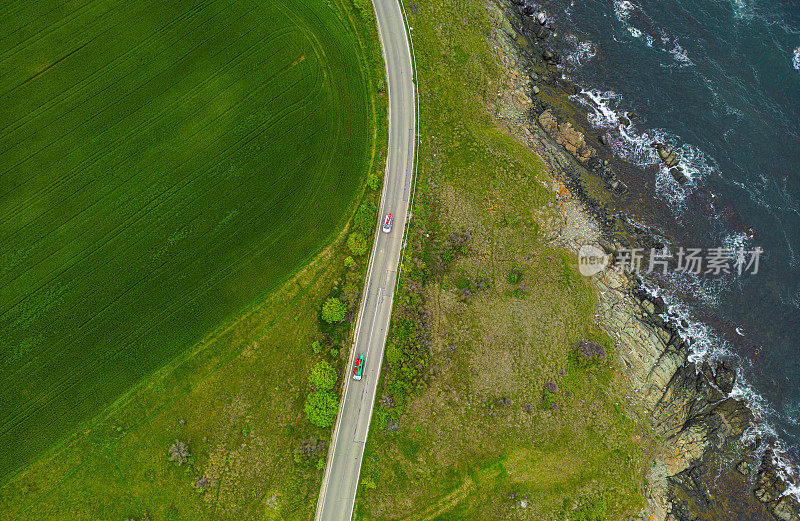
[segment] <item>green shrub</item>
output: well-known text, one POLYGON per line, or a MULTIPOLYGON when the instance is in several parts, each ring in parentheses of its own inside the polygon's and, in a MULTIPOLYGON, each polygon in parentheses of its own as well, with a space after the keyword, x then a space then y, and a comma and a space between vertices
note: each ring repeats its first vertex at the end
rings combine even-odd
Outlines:
POLYGON ((317 390, 324 391, 333 390, 338 377, 334 368, 327 361, 320 361, 312 367, 309 377, 309 383, 314 386, 317 390))
POLYGON ((323 320, 329 323, 337 323, 343 321, 347 311, 346 305, 339 298, 328 298, 322 306, 322 316, 323 320))
POLYGON ((547 410, 552 409, 555 402, 555 394, 550 391, 546 389, 543 392, 542 405, 542 409, 547 410))
POLYGON ((374 16, 373 7, 371 0, 353 0, 354 6, 358 9, 359 13, 362 17, 366 19, 370 19, 370 17, 374 16))
MULTIPOLYGON (((382 176, 377 174, 370 174, 367 179, 367 185, 373 190, 380 190, 382 183, 382 176)), ((378 90, 382 91, 386 91, 386 85, 385 80, 382 78, 378 80, 378 90)))
POLYGON ((444 249, 441 253, 441 257, 443 262, 445 263, 449 263, 453 261, 455 257, 454 251, 451 249, 444 249))
POLYGON ((514 269, 509 272, 507 276, 507 280, 508 284, 516 284, 520 282, 522 278, 522 275, 520 271, 516 269, 514 269))
POLYGON ((304 406, 304 410, 306 417, 312 424, 322 428, 329 427, 334 423, 338 409, 338 398, 332 391, 316 391, 309 394, 306 399, 304 406))
POLYGON ((394 343, 388 343, 386 346, 385 354, 387 365, 391 368, 397 367, 400 363, 402 358, 402 348, 394 343))
POLYGON ((385 429, 387 425, 388 413, 387 409, 382 406, 378 406, 374 411, 373 421, 372 424, 377 426, 381 429, 385 429))
POLYGON ((360 286, 353 282, 347 282, 342 289, 341 294, 341 298, 345 301, 349 303, 355 304, 357 302, 360 291, 360 286))
POLYGON ((352 268, 356 263, 352 256, 349 256, 345 258, 344 263, 345 267, 348 268, 352 268))
POLYGON ((367 200, 360 204, 356 211, 354 218, 354 228, 358 230, 369 233, 374 229, 376 222, 377 208, 374 202, 370 200, 367 200))
POLYGON ((315 355, 319 355, 321 352, 321 345, 319 341, 316 341, 312 342, 312 349, 315 355))
POLYGON ((355 232, 350 234, 348 238, 347 243, 348 247, 353 254, 357 256, 361 256, 367 253, 368 249, 368 243, 365 237, 361 232, 355 232))
MULTIPOLYGON (((375 79, 375 85, 377 90, 382 93, 386 92, 386 83, 385 78, 381 77, 379 77, 375 79)), ((369 182, 369 177, 368 179, 368 184, 369 184, 371 188, 372 186, 369 182)), ((375 189, 377 188, 373 188, 373 190, 375 189)))

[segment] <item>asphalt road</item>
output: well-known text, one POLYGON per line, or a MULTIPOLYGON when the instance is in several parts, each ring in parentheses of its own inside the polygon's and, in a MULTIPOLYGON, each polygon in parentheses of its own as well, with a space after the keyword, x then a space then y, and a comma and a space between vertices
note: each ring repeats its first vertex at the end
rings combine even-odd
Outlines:
POLYGON ((315 519, 319 521, 346 521, 351 519, 365 445, 372 413, 392 307, 394 292, 413 180, 416 113, 411 54, 399 0, 373 0, 387 74, 389 105, 389 138, 380 219, 387 213, 392 213, 394 222, 391 232, 387 234, 377 229, 377 238, 374 243, 355 331, 354 347, 351 351, 344 388, 343 398, 335 426, 317 506, 315 519), (352 380, 353 363, 356 353, 363 353, 366 358, 362 381, 352 380))

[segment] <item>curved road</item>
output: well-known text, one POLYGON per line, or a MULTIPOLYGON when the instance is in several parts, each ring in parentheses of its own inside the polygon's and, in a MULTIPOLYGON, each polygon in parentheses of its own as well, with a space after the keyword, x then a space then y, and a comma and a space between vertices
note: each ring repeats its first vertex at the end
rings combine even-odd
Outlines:
POLYGON ((386 69, 389 100, 389 139, 380 218, 391 212, 395 220, 389 235, 377 228, 355 331, 355 340, 345 377, 343 397, 333 434, 315 517, 317 521, 346 521, 351 519, 365 444, 371 419, 386 337, 390 320, 394 291, 413 180, 415 136, 415 93, 411 55, 400 0, 373 0, 386 69), (356 353, 364 353, 366 358, 362 381, 352 380, 353 363, 356 353))

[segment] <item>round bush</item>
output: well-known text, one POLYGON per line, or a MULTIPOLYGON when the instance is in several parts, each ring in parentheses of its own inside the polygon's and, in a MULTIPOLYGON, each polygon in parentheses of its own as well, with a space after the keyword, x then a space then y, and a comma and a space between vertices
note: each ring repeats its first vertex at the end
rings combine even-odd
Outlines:
POLYGON ((338 400, 335 394, 330 391, 316 391, 309 394, 306 399, 304 406, 304 411, 307 419, 313 424, 323 428, 331 426, 335 420, 338 409, 338 400))
POLYGON ((323 305, 322 310, 322 319, 329 323, 335 323, 343 321, 347 311, 346 305, 338 298, 328 298, 323 305))
POLYGON ((312 367, 309 377, 309 381, 316 389, 321 391, 326 390, 328 391, 334 388, 337 378, 336 370, 326 361, 320 361, 312 367))
POLYGON ((361 256, 367 253, 368 248, 368 244, 366 238, 362 233, 358 232, 353 232, 348 238, 347 243, 350 250, 353 254, 357 256, 361 256))

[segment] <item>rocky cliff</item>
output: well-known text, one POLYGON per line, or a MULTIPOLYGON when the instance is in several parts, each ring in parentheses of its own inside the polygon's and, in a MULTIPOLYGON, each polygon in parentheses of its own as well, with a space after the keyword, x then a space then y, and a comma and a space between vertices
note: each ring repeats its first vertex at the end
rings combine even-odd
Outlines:
MULTIPOLYGON (((615 349, 630 390, 629 413, 649 423, 663 442, 646 484, 647 507, 639 517, 659 521, 722 520, 800 520, 800 504, 786 491, 789 486, 775 465, 778 456, 757 438, 745 443, 742 436, 757 420, 743 401, 731 395, 737 377, 732 366, 722 362, 704 361, 699 365, 689 360, 691 341, 683 323, 670 316, 664 302, 648 295, 634 275, 609 268, 592 277, 600 300, 599 321, 616 341, 615 349)), ((502 0, 488 3, 493 20, 497 55, 507 69, 506 84, 499 90, 497 103, 491 107, 508 128, 543 159, 553 177, 554 186, 567 187, 570 193, 563 194, 566 227, 561 235, 562 245, 576 250, 589 243, 610 253, 621 248, 659 246, 659 236, 634 224, 614 208, 615 196, 626 190, 591 143, 603 144, 603 136, 590 136, 586 126, 577 129, 573 122, 586 121, 586 115, 566 97, 575 92, 558 68, 558 58, 546 45, 553 28, 520 0, 502 0)))

